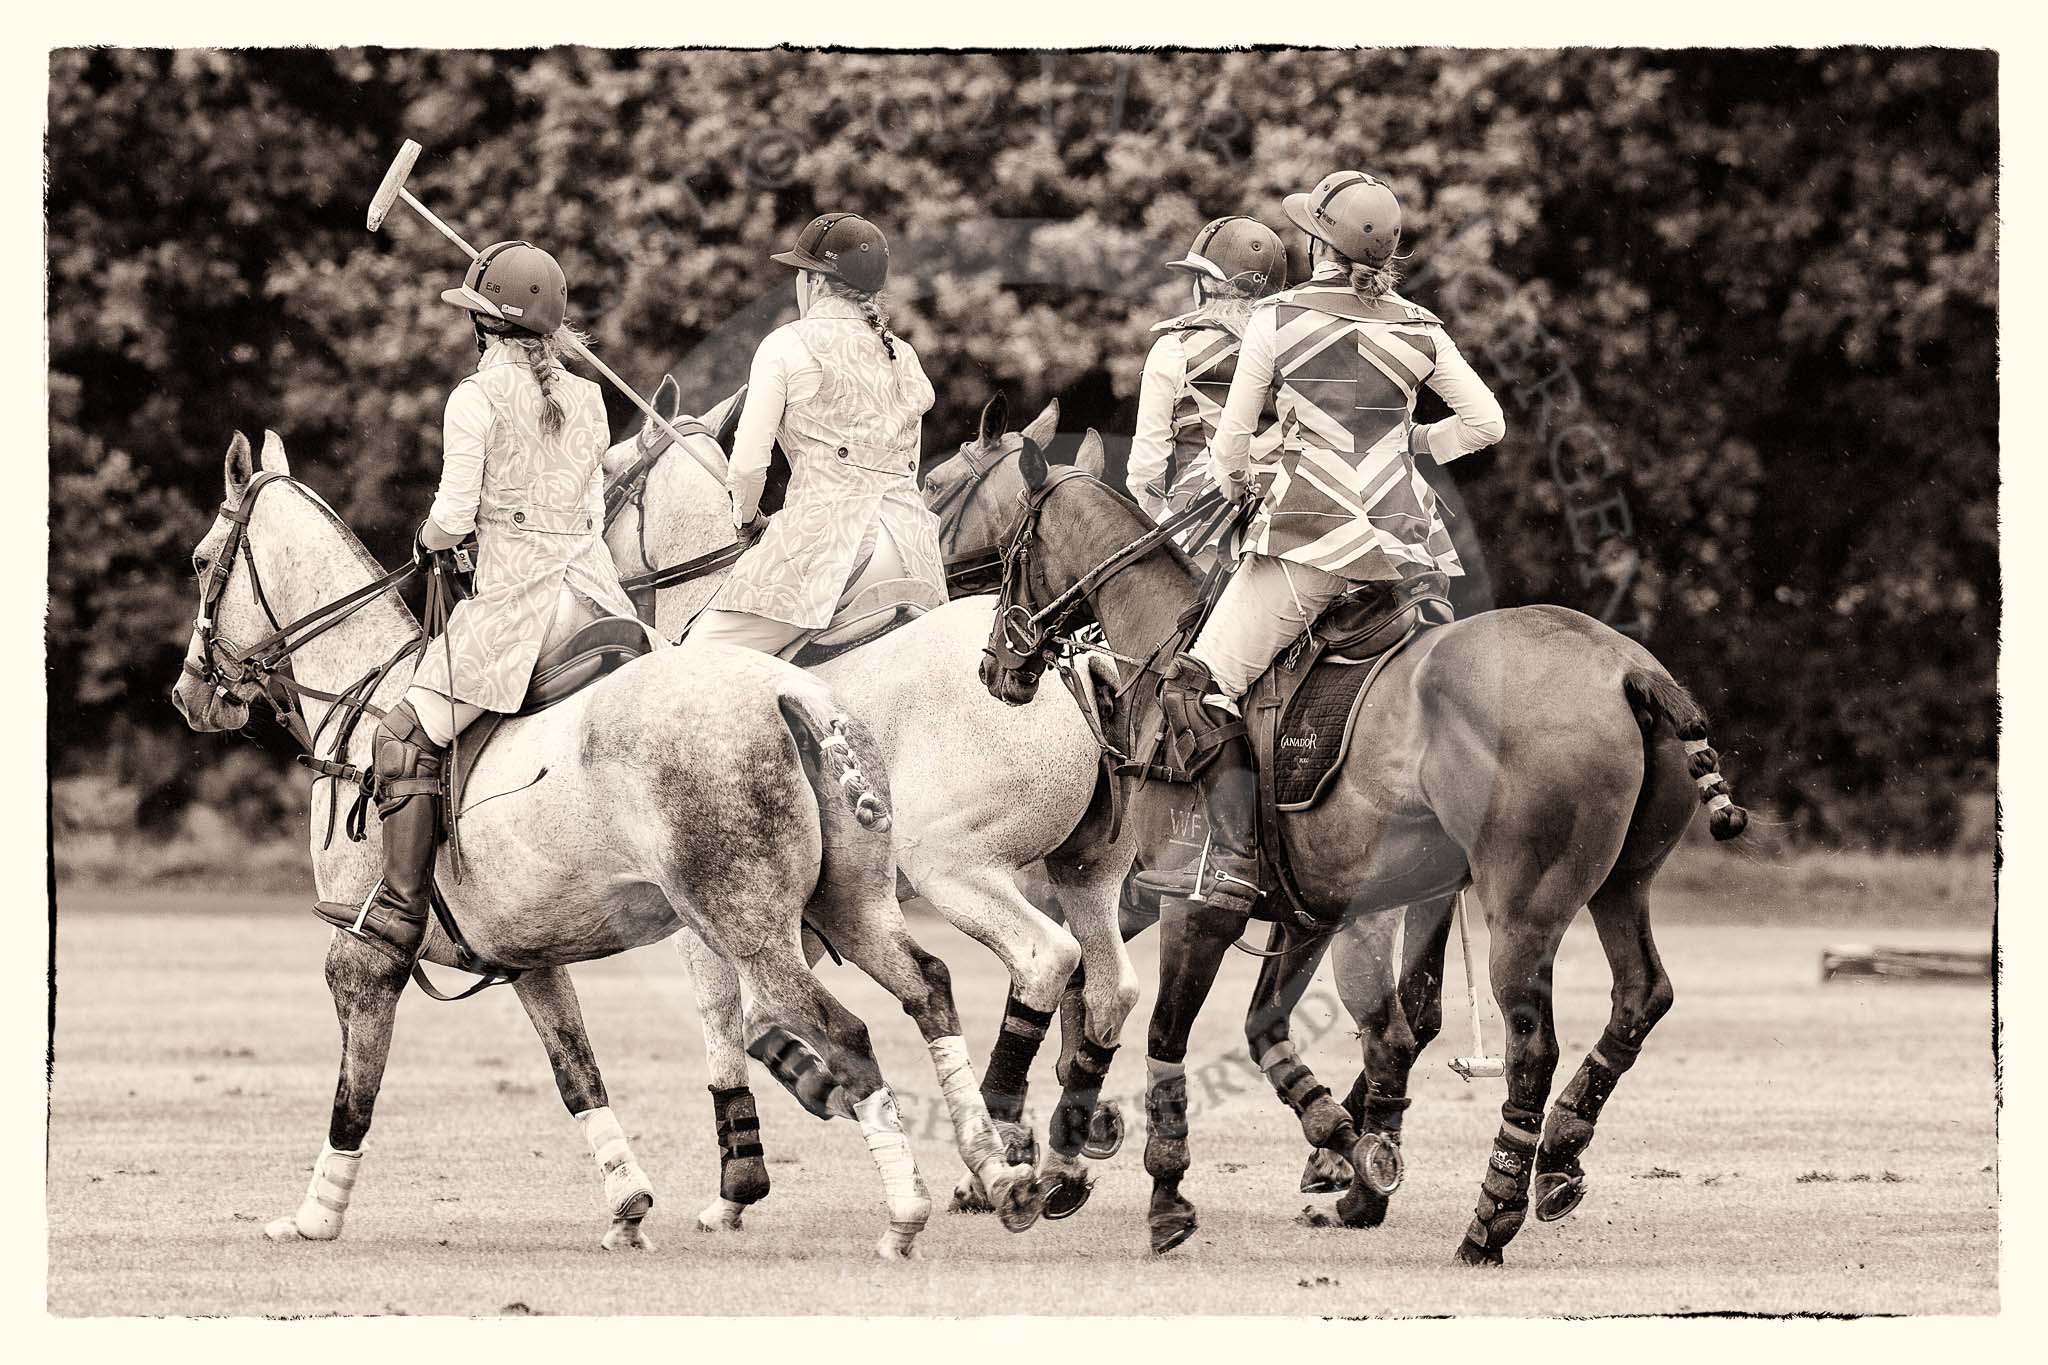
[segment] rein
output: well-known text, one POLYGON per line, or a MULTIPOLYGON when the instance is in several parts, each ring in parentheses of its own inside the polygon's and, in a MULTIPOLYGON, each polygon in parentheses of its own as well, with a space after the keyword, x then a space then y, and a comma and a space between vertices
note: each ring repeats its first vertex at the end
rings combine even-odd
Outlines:
POLYGON ((222 514, 230 524, 229 539, 202 581, 200 613, 195 621, 200 647, 199 664, 186 660, 181 668, 226 699, 253 701, 258 694, 270 705, 280 726, 308 751, 299 760, 325 775, 359 780, 362 774, 344 763, 319 759, 315 751, 317 737, 307 725, 300 699, 308 696, 337 708, 327 719, 344 710, 348 713, 337 733, 337 754, 363 712, 374 711, 367 698, 398 663, 425 645, 425 635, 415 635, 388 659, 340 692, 332 693, 300 683, 290 672, 289 657, 384 593, 398 587, 420 571, 416 563, 407 564, 282 626, 263 591, 253 552, 247 550, 247 529, 258 495, 278 481, 305 487, 287 475, 263 470, 250 481, 237 505, 223 504, 222 514), (274 630, 247 648, 234 647, 217 633, 217 607, 235 567, 246 554, 253 594, 274 630), (250 697, 239 697, 236 688, 255 687, 250 697), (279 691, 290 699, 279 701, 279 691))

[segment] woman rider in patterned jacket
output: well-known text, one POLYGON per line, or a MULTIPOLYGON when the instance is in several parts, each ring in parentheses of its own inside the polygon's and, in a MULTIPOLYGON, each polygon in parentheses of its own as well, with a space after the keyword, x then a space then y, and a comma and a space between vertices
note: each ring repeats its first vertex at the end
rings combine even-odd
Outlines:
MULTIPOLYGON (((1214 485, 1206 456, 1220 419, 1244 333, 1256 301, 1286 287, 1286 250, 1277 234, 1254 218, 1233 216, 1213 220, 1199 231, 1186 255, 1165 265, 1192 277, 1195 309, 1154 325, 1159 336, 1146 359, 1140 391, 1136 427, 1127 466, 1126 486, 1142 508, 1158 522, 1185 507, 1214 485)), ((1251 459, 1255 467, 1268 460, 1279 439, 1269 410, 1252 442, 1251 459)), ((1182 548, 1200 556, 1208 548, 1192 543, 1200 528, 1192 528, 1181 537, 1182 548)))
POLYGON ((934 390, 910 344, 891 334, 879 296, 890 266, 888 242, 872 224, 850 213, 820 215, 801 232, 793 249, 771 258, 796 269, 797 320, 773 331, 756 351, 730 464, 729 482, 736 532, 742 539, 759 536, 685 635, 779 654, 825 627, 841 604, 870 583, 907 579, 920 583, 925 607, 947 600, 937 524, 918 488, 922 417, 934 402, 934 390), (771 517, 760 516, 759 503, 774 447, 779 441, 792 469, 782 509, 771 517))
POLYGON ((479 357, 477 368, 451 392, 444 414, 443 470, 436 497, 415 538, 415 559, 458 546, 474 529, 478 542, 475 593, 452 610, 444 636, 428 642, 403 701, 385 716, 373 741, 372 771, 381 829, 384 875, 364 905, 321 903, 321 917, 343 924, 409 967, 419 954, 429 914, 445 757, 457 734, 486 711, 515 712, 521 707, 537 657, 581 625, 601 615, 636 616, 604 543, 601 458, 610 434, 598 386, 565 371, 567 280, 552 255, 526 242, 498 242, 480 253, 460 285, 441 297, 469 313, 479 357))
POLYGON ((1141 873, 1142 884, 1165 894, 1247 912, 1259 896, 1254 773, 1238 702, 1276 656, 1339 597, 1363 587, 1432 572, 1463 573, 1431 491, 1414 464, 1420 456, 1445 463, 1495 443, 1506 431, 1500 406, 1434 315, 1393 293, 1402 211, 1390 188, 1364 172, 1340 171, 1284 201, 1287 215, 1309 238, 1311 279, 1262 303, 1248 325, 1211 453, 1217 479, 1234 498, 1258 498, 1238 567, 1188 653, 1179 656, 1161 694, 1179 751, 1203 788, 1213 847, 1199 866, 1141 873), (1260 490, 1251 478, 1250 444, 1270 403, 1282 430, 1270 485, 1260 490), (1445 400, 1454 415, 1426 426, 1413 423, 1414 403, 1424 383, 1445 400))

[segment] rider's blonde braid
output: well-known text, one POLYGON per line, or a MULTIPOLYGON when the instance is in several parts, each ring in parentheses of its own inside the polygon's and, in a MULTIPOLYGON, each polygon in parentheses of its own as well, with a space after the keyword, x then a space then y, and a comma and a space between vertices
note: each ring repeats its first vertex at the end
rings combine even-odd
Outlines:
POLYGON ((522 347, 531 373, 542 395, 544 406, 540 421, 542 433, 552 438, 561 431, 566 415, 554 392, 554 385, 561 371, 563 354, 570 350, 569 338, 585 339, 565 324, 554 333, 546 337, 515 336, 511 338, 522 347))
POLYGON ((889 359, 895 361, 894 339, 888 328, 888 318, 880 293, 860 290, 839 280, 828 277, 827 283, 831 293, 854 302, 859 309, 868 325, 877 335, 889 359))

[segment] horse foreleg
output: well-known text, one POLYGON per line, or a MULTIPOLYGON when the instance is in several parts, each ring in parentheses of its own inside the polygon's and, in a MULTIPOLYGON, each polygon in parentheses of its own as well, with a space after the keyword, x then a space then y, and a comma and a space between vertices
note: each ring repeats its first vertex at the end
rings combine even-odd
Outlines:
POLYGON ((334 1001, 341 1034, 341 1058, 329 1129, 298 1210, 270 1222, 264 1234, 274 1242, 334 1240, 341 1235, 362 1159, 362 1151, 388 1057, 398 999, 408 973, 388 955, 339 930, 333 934, 325 965, 325 977, 334 1001))
MULTIPOLYGON (((1245 1031, 1249 1053, 1283 1103, 1294 1113, 1312 1150, 1348 1157, 1358 1137, 1350 1115, 1334 1099, 1297 1052, 1291 1037, 1291 1020, 1327 947, 1328 937, 1292 938, 1282 952, 1263 960, 1245 1020, 1245 1031)), ((1311 1191, 1305 1172, 1304 1191, 1311 1191)), ((1274 936, 1280 942, 1284 930, 1274 936)))
POLYGON ((1092 1181, 1081 1158, 1105 1159, 1121 1147, 1124 1124, 1114 1105, 1099 1102, 1125 1024, 1139 997, 1140 987, 1116 920, 1123 859, 1103 855, 1091 860, 1055 855, 1046 865, 1083 958, 1062 999, 1062 1053, 1055 1070, 1063 1088, 1049 1127, 1047 1217, 1064 1218, 1078 1211, 1092 1191, 1092 1181))
POLYGON ((562 1101, 583 1132, 603 1179, 603 1195, 612 1222, 600 1241, 605 1250, 652 1247, 640 1225, 654 1203, 653 1185, 632 1154, 624 1129, 611 1111, 574 987, 565 968, 549 967, 529 971, 513 985, 548 1055, 562 1101))
POLYGON ((1568 1215, 1585 1196, 1585 1176, 1579 1158, 1593 1138, 1599 1115, 1621 1076, 1633 1066, 1646 1037, 1673 1004, 1674 992, 1651 935, 1647 873, 1642 878, 1604 886, 1590 901, 1590 909, 1614 978, 1610 1019, 1604 1032, 1551 1109, 1545 1124, 1533 1182, 1533 1210, 1539 1221, 1551 1221, 1568 1215))
POLYGON ((770 1187, 754 1097, 748 1085, 743 1003, 739 975, 729 962, 710 949, 694 931, 686 927, 675 938, 676 949, 687 967, 702 1020, 717 1143, 720 1156, 719 1194, 697 1215, 697 1228, 709 1232, 741 1230, 744 1209, 766 1197, 770 1187))
POLYGON ((1392 1193, 1403 1177, 1402 1127, 1409 1104, 1409 1078, 1416 1058, 1442 1027, 1441 983, 1453 897, 1409 906, 1402 917, 1382 916, 1364 920, 1337 941, 1334 957, 1339 995, 1359 1032, 1363 1063, 1344 1105, 1361 1134, 1345 1193, 1336 1206, 1339 1220, 1349 1227, 1377 1227, 1384 1221, 1392 1193))
POLYGON ((1178 1192, 1189 1165, 1187 1094, 1184 1059, 1190 1033, 1229 946, 1244 929, 1248 916, 1192 904, 1161 916, 1160 988, 1148 1032, 1148 1069, 1146 1171, 1155 1180, 1148 1216, 1152 1251, 1160 1255, 1183 1243, 1197 1228, 1196 1208, 1178 1192))

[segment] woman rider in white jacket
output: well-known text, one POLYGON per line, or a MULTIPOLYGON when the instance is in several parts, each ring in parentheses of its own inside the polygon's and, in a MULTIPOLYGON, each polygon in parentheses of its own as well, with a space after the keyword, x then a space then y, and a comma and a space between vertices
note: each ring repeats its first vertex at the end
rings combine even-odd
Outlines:
POLYGON ((851 214, 826 214, 805 227, 794 248, 771 259, 796 268, 797 320, 773 331, 756 352, 730 465, 729 486, 737 535, 758 537, 686 635, 783 653, 828 625, 840 604, 869 583, 907 578, 921 583, 924 607, 946 600, 937 524, 918 488, 922 417, 935 395, 913 348, 890 332, 878 294, 888 277, 890 251, 879 229, 851 214), (781 511, 762 519, 758 504, 777 442, 790 460, 791 476, 781 511))

